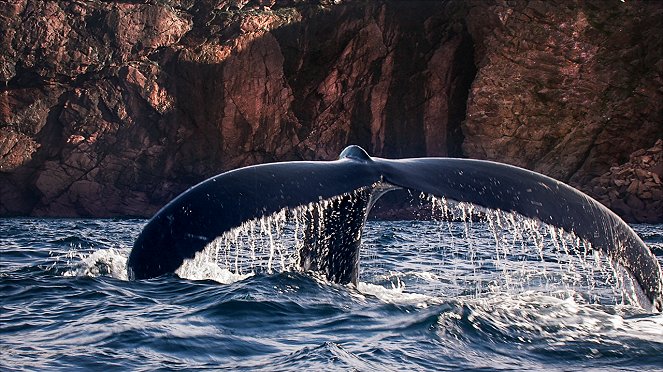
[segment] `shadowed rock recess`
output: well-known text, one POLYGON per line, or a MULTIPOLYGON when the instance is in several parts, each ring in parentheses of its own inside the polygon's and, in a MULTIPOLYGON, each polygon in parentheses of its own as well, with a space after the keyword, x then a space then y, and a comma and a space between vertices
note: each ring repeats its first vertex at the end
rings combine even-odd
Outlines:
POLYGON ((149 216, 174 196, 206 177, 240 166, 273 161, 335 158, 348 143, 361 145, 373 155, 385 157, 450 156, 496 160, 536 170, 577 186, 631 221, 663 222, 661 207, 663 168, 658 140, 663 137, 663 2, 588 1, 579 3, 564 1, 322 1, 155 0, 115 1, 13 0, 0 3, 0 215, 73 216, 149 216))

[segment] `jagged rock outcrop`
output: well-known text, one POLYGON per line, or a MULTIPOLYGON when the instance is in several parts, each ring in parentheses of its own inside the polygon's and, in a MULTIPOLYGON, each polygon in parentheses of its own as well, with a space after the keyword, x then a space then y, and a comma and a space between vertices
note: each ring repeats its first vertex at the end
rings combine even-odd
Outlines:
POLYGON ((360 144, 376 156, 465 156, 498 160, 531 168, 586 188, 590 182, 639 149, 648 148, 663 136, 662 43, 658 34, 663 5, 649 2, 489 2, 309 1, 169 0, 103 1, 19 0, 0 4, 0 215, 99 216, 135 215, 148 216, 175 195, 200 180, 227 169, 262 162, 301 159, 332 159, 348 143, 360 144))
POLYGON ((629 161, 618 166, 611 167, 609 171, 594 179, 585 187, 586 191, 600 196, 599 201, 621 215, 632 221, 641 222, 660 222, 663 217, 663 140, 658 140, 652 148, 645 150, 639 150, 631 154, 629 161))

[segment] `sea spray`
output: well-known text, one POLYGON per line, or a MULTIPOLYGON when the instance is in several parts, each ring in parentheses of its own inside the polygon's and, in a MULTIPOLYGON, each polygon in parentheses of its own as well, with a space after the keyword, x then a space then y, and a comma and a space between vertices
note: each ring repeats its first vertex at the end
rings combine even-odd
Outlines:
MULTIPOLYGON (((534 291, 560 297, 574 289, 586 294, 584 300, 593 303, 611 302, 625 304, 637 303, 633 293, 634 283, 626 271, 588 243, 578 238, 575 234, 511 212, 487 209, 476 205, 423 194, 422 200, 430 205, 431 219, 437 223, 435 231, 425 235, 426 240, 404 243, 402 249, 417 256, 418 268, 426 267, 428 277, 439 278, 437 286, 429 280, 426 288, 436 287, 433 295, 481 298, 494 293, 520 293, 534 291), (444 256, 446 265, 429 266, 431 253, 444 256), (490 236, 495 249, 487 250, 476 242, 490 236)), ((187 260, 176 272, 181 277, 192 279, 210 279, 225 282, 239 280, 258 273, 274 273, 300 270, 301 264, 299 250, 304 246, 306 232, 311 216, 338 207, 346 194, 295 208, 282 210, 274 214, 248 221, 217 238, 191 260, 187 260)), ((330 237, 320 235, 325 229, 325 218, 316 218, 314 231, 316 240, 323 242, 330 237)), ((369 245, 363 244, 361 255, 379 255, 369 245)), ((421 279, 421 272, 412 273, 411 277, 421 279)), ((350 196, 358 197, 362 188, 350 196)), ((328 218, 342 218, 332 214, 328 218)))
POLYGON ((450 270, 454 275, 454 281, 475 289, 474 294, 479 297, 486 292, 518 293, 534 289, 542 293, 557 294, 576 288, 587 292, 589 302, 615 301, 621 303, 636 303, 633 280, 622 267, 597 249, 593 249, 590 243, 582 240, 574 234, 512 212, 488 209, 466 203, 460 203, 424 194, 423 199, 431 204, 431 218, 439 223, 439 231, 448 231, 449 245, 442 241, 434 243, 451 249, 450 256, 459 257, 461 270, 456 266, 450 270), (474 239, 487 232, 492 235, 494 251, 478 251, 474 239), (489 283, 481 283, 485 278, 491 267, 495 268, 489 283), (472 266, 472 275, 468 275, 467 264, 472 266), (453 230, 457 224, 461 224, 462 231, 453 230), (468 251, 460 252, 458 246, 464 247, 468 251))
POLYGON ((71 264, 67 261, 69 268, 63 272, 62 276, 87 276, 91 277, 108 276, 118 279, 127 280, 127 274, 126 265, 128 252, 124 252, 113 248, 103 249, 94 251, 88 254, 78 252, 77 254, 73 249, 67 254, 72 256, 77 255, 79 259, 75 264, 71 264))
POLYGON ((300 250, 304 245, 309 221, 313 221, 316 225, 312 230, 314 241, 322 242, 331 238, 324 235, 326 218, 311 218, 331 210, 333 214, 329 218, 342 219, 341 211, 336 210, 344 198, 350 196, 352 202, 368 189, 363 187, 349 194, 345 194, 294 208, 287 208, 270 215, 247 221, 216 238, 192 259, 187 259, 175 273, 181 277, 191 279, 207 279, 216 280, 214 273, 222 272, 222 282, 227 278, 226 272, 234 273, 239 278, 260 273, 270 274, 289 271, 297 271, 301 266, 300 250), (217 265, 221 271, 209 269, 208 265, 217 265))

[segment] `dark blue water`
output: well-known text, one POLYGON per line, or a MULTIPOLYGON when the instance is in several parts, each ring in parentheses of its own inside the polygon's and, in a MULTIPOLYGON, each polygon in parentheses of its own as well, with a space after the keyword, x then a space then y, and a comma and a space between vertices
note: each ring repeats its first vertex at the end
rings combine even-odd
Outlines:
MULTIPOLYGON (((571 246, 568 257, 559 254, 565 250, 544 240, 545 247, 537 246, 536 231, 526 229, 511 236, 496 234, 487 223, 395 222, 369 222, 365 230, 360 282, 356 287, 331 284, 279 265, 270 270, 256 269, 242 280, 225 269, 225 279, 193 280, 171 276, 145 281, 126 281, 125 266, 127 253, 146 220, 1 219, 0 228, 0 370, 141 370, 168 369, 297 370, 580 370, 663 370, 663 315, 649 313, 635 304, 627 289, 629 283, 600 258, 571 246)), ((636 225, 633 226, 663 262, 663 225, 636 225)))

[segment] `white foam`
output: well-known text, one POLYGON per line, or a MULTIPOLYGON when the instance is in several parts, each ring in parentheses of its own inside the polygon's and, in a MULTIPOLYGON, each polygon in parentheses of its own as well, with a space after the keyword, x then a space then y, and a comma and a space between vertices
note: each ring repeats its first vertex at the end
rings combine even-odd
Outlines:
POLYGON ((426 308, 432 303, 439 302, 439 300, 434 297, 422 294, 405 292, 405 284, 399 280, 395 284, 392 282, 392 288, 389 288, 374 284, 362 282, 357 282, 357 290, 364 295, 371 295, 376 297, 386 303, 406 305, 414 305, 420 308, 426 308))
POLYGON ((222 284, 229 284, 243 280, 255 274, 252 273, 244 274, 234 273, 227 269, 223 269, 217 265, 216 261, 211 259, 208 255, 203 252, 198 252, 193 259, 185 259, 183 263, 175 272, 175 274, 182 278, 192 280, 212 280, 222 284))
POLYGON ((101 249, 88 254, 79 254, 81 261, 77 263, 74 267, 64 272, 62 276, 87 276, 91 277, 108 276, 122 280, 128 280, 126 267, 127 262, 128 252, 118 250, 114 248, 108 249, 101 249))

